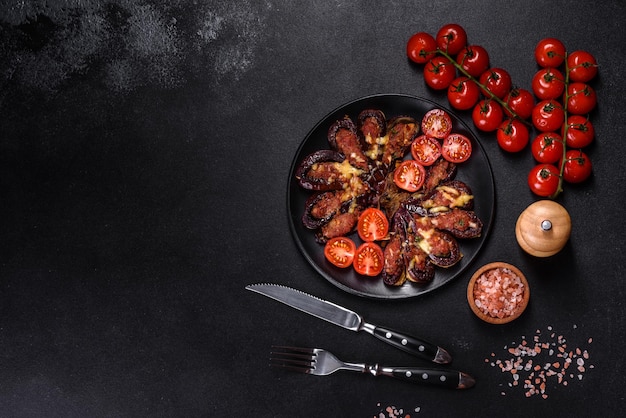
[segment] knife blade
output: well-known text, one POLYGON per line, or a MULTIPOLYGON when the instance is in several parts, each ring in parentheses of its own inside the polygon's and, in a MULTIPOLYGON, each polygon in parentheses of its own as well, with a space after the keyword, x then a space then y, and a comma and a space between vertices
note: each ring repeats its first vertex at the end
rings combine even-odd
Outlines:
POLYGON ((266 296, 301 311, 334 324, 355 332, 364 331, 385 342, 408 353, 438 364, 449 364, 452 360, 451 355, 442 347, 419 338, 385 327, 366 322, 362 316, 353 311, 333 303, 311 295, 296 289, 281 285, 268 283, 246 285, 246 289, 266 296))

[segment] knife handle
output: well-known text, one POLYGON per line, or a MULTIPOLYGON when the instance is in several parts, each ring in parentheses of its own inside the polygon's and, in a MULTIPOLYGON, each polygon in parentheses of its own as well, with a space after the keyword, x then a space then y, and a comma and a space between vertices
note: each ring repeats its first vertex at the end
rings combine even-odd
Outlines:
POLYGON ((453 370, 439 369, 429 369, 409 367, 389 367, 375 366, 375 370, 370 371, 376 375, 383 375, 392 377, 413 383, 434 385, 451 389, 466 389, 474 386, 475 380, 469 375, 463 372, 453 370))
POLYGON ((450 354, 444 349, 436 345, 401 332, 378 326, 365 326, 364 329, 369 332, 377 338, 391 345, 404 351, 438 364, 449 364, 452 360, 450 354))

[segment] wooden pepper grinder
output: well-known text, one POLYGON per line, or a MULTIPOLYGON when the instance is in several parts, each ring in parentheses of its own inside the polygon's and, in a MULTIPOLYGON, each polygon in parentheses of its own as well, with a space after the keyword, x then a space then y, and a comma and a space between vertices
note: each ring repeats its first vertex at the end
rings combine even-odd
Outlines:
POLYGON ((534 203, 527 207, 520 215, 516 224, 516 237, 518 242, 522 249, 531 255, 538 257, 547 257, 558 253, 565 245, 569 238, 571 230, 571 220, 569 214, 565 208, 556 202, 549 200, 542 200, 534 203))

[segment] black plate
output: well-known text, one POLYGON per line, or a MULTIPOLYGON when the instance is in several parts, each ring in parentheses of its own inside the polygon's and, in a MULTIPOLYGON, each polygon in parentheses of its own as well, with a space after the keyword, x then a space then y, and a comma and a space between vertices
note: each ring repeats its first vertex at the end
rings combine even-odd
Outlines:
MULTIPOLYGON (((434 102, 414 96, 392 94, 370 96, 358 99, 337 108, 320 121, 308 134, 298 149, 292 164, 289 175, 287 200, 290 225, 295 241, 310 264, 326 279, 343 290, 361 296, 380 299, 394 299, 414 297, 434 290, 459 276, 475 258, 482 247, 490 230, 494 212, 495 190, 492 170, 484 149, 469 127, 453 113, 434 102), (301 220, 306 200, 312 192, 302 189, 294 177, 295 169, 305 157, 316 150, 329 149, 327 133, 331 124, 345 115, 351 116, 355 121, 358 114, 366 108, 381 109, 388 118, 400 115, 410 116, 420 121, 425 113, 434 108, 441 108, 448 111, 453 121, 453 131, 465 135, 472 140, 473 151, 469 160, 459 165, 458 173, 456 179, 463 181, 470 186, 475 197, 475 211, 484 224, 483 232, 480 238, 458 241, 464 256, 460 262, 448 269, 436 268, 435 278, 429 283, 425 284, 406 283, 398 287, 386 286, 380 278, 372 278, 359 275, 351 268, 341 269, 334 266, 325 259, 322 246, 315 241, 314 232, 304 227, 301 220)), ((361 241, 355 232, 351 237, 358 245, 361 241)))

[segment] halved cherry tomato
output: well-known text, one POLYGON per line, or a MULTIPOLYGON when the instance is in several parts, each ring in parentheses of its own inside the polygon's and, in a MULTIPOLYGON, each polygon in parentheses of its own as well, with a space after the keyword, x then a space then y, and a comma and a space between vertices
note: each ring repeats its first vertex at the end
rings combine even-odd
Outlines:
POLYGON ((426 135, 421 135, 412 142, 410 150, 413 158, 415 160, 424 166, 431 166, 441 155, 441 145, 437 139, 426 135))
POLYGON ((422 132, 427 136, 435 138, 442 139, 448 136, 452 129, 452 121, 450 115, 445 111, 441 109, 432 109, 426 113, 422 120, 421 124, 422 132))
POLYGON ((383 252, 380 246, 373 242, 365 242, 357 248, 353 262, 353 266, 356 272, 359 274, 367 276, 376 276, 382 272, 384 265, 384 257, 383 252))
POLYGON ((554 164, 562 158, 563 154, 563 140, 561 136, 555 132, 544 132, 535 137, 531 144, 531 151, 533 156, 537 162, 542 163, 554 164))
POLYGON ((547 38, 540 40, 536 47, 534 53, 537 64, 543 67, 551 67, 555 68, 560 66, 564 61, 566 53, 566 49, 563 43, 559 40, 555 38, 547 38))
POLYGON ((592 143, 595 135, 595 131, 593 125, 587 117, 580 115, 570 115, 567 120, 567 132, 565 141, 568 147, 573 148, 584 148, 592 143))
POLYGON ((364 241, 368 242, 381 240, 387 236, 389 231, 389 223, 385 214, 380 210, 371 206, 370 208, 365 209, 359 217, 357 225, 358 236, 364 241))
POLYGON ((394 175, 394 181, 397 186, 402 189, 411 192, 415 192, 421 188, 425 180, 426 174, 425 168, 415 160, 406 160, 399 165, 395 170, 394 175))
POLYGON ((472 152, 472 148, 471 141, 466 136, 456 133, 452 133, 442 142, 442 156, 447 160, 454 163, 460 163, 466 161, 470 156, 472 152))
MULTIPOLYGON (((505 70, 501 68, 490 68, 481 74, 479 81, 487 90, 500 99, 504 98, 510 90, 512 86, 512 79, 509 73, 505 70)), ((485 96, 489 97, 489 92, 483 91, 485 96)))
POLYGON ((572 82, 588 82, 596 76, 598 69, 597 63, 593 55, 585 51, 575 51, 567 56, 567 66, 569 70, 569 77, 572 82))
POLYGON ((525 148, 529 141, 529 131, 524 123, 517 119, 512 119, 510 120, 505 120, 496 133, 497 141, 500 147, 504 150, 512 153, 521 151, 525 148))
POLYGON ((592 169, 592 165, 588 156, 582 150, 570 150, 566 152, 565 163, 563 170, 563 174, 564 180, 570 183, 579 183, 587 179, 591 175, 592 169))
POLYGON ((583 115, 588 113, 595 108, 597 101, 596 93, 592 87, 584 83, 575 82, 569 84, 567 88, 567 110, 572 114, 583 115))
POLYGON ((453 56, 458 54, 467 44, 467 34, 463 27, 457 24, 447 24, 440 28, 436 35, 437 46, 442 50, 453 56))
POLYGON ((489 56, 487 50, 481 46, 477 45, 469 45, 460 51, 456 58, 456 62, 469 74, 474 77, 477 78, 489 68, 489 56))
POLYGON ((559 182, 559 171, 557 167, 551 164, 538 164, 530 170, 528 177, 528 185, 532 192, 539 196, 547 197, 555 194, 558 188, 559 182))
POLYGON ((351 266, 353 262, 356 250, 356 245, 350 238, 344 237, 335 237, 328 240, 324 248, 324 254, 327 260, 337 267, 344 268, 351 266))
POLYGON ((414 62, 420 64, 424 64, 434 57, 436 53, 437 44, 434 37, 428 33, 424 32, 419 32, 413 35, 412 35, 407 44, 406 50, 408 58, 414 62))

